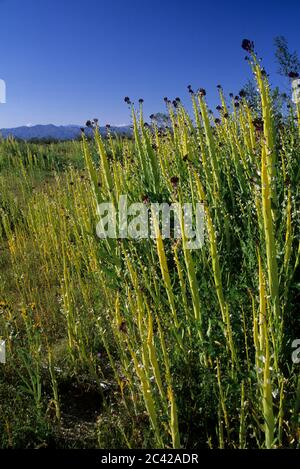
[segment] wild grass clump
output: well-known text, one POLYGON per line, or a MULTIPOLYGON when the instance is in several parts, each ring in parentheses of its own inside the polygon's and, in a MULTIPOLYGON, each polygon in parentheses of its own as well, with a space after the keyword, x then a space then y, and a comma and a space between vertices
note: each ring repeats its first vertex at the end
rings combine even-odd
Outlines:
POLYGON ((245 40, 242 45, 248 54, 261 99, 260 108, 256 110, 251 107, 242 93, 228 101, 221 87, 217 119, 209 112, 205 89, 194 92, 189 85, 194 115, 190 116, 178 97, 172 102, 165 97, 171 127, 144 122, 142 99, 137 110, 128 97, 124 99, 131 109, 134 139, 121 139, 112 135, 108 126, 106 139, 101 136, 96 122, 92 141, 82 136, 83 141, 49 146, 45 159, 43 146, 4 141, 0 145, 0 250, 0 333, 7 346, 7 365, 0 367, 1 382, 0 426, 3 446, 18 446, 23 429, 11 433, 15 420, 8 403, 9 389, 13 389, 43 430, 34 439, 35 445, 48 444, 49 433, 56 446, 76 445, 80 440, 66 438, 66 426, 70 419, 70 408, 82 411, 70 425, 81 436, 92 426, 88 442, 99 447, 222 448, 299 448, 300 389, 296 366, 291 358, 293 340, 300 337, 300 325, 298 317, 300 237, 299 160, 300 148, 298 108, 278 122, 275 117, 268 79, 255 55, 253 42, 245 40), (163 238, 159 221, 154 217, 155 240, 99 239, 96 234, 98 203, 110 201, 116 208, 123 194, 132 202, 156 202, 205 204, 205 241, 201 249, 189 250, 185 236, 180 240, 163 238), (96 395, 95 413, 83 411, 83 397, 96 395), (69 403, 63 397, 72 382, 69 403), (79 144, 84 166, 78 164, 79 144))

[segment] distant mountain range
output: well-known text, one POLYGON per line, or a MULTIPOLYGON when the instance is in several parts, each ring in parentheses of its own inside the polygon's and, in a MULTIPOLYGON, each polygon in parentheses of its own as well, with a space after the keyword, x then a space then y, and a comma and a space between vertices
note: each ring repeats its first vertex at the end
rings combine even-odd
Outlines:
MULTIPOLYGON (((17 139, 26 140, 41 140, 45 139, 66 140, 72 140, 81 136, 81 126, 77 125, 57 126, 50 124, 48 125, 42 125, 24 126, 7 129, 6 128, 0 129, 0 136, 7 138, 11 136, 17 139)), ((132 128, 129 126, 111 126, 109 131, 113 134, 115 133, 119 135, 132 135, 132 128)), ((107 135, 107 127, 100 127, 99 130, 102 135, 107 135)), ((93 130, 89 128, 85 128, 85 135, 92 135, 93 130)))

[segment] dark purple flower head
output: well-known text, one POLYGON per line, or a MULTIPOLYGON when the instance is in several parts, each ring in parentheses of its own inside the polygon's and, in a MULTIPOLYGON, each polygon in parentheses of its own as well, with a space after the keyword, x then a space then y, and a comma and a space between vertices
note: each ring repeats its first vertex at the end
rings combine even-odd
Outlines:
POLYGON ((119 331, 125 333, 127 332, 127 328, 125 320, 124 322, 123 320, 119 326, 119 331))
POLYGON ((216 110, 220 112, 220 110, 221 112, 223 108, 222 107, 222 106, 218 105, 216 108, 216 110))
POLYGON ((92 121, 91 120, 87 120, 86 123, 86 127, 90 128, 93 127, 92 121))
POLYGON ((111 128, 111 125, 110 124, 106 124, 106 128, 109 129, 111 128))
POLYGON ((217 86, 218 89, 222 89, 222 87, 219 83, 217 86))
POLYGON ((233 98, 234 94, 233 96, 233 93, 229 93, 229 97, 232 98, 233 98))
POLYGON ((298 73, 294 71, 290 71, 288 75, 290 77, 288 78, 295 79, 299 77, 299 74, 298 73))
POLYGON ((177 176, 172 176, 170 180, 170 181, 174 188, 175 187, 178 185, 179 179, 177 176))
POLYGON ((175 100, 176 102, 180 103, 180 101, 181 101, 179 97, 176 97, 175 100))
POLYGON ((144 101, 144 99, 142 98, 141 99, 140 97, 139 102, 141 105, 144 101))
POLYGON ((151 120, 154 118, 154 114, 152 114, 149 116, 151 120))
POLYGON ((249 53, 253 52, 254 50, 254 42, 248 39, 243 39, 242 44, 242 48, 249 53))
POLYGON ((197 91, 199 91, 199 95, 203 97, 204 96, 206 96, 206 90, 203 88, 201 88, 197 91))
POLYGON ((127 104, 131 104, 130 98, 127 96, 124 98, 125 103, 127 104))
POLYGON ((263 120, 260 118, 255 118, 252 122, 254 126, 256 131, 259 132, 263 132, 264 126, 263 120))
POLYGON ((221 125, 221 120, 218 118, 215 119, 215 124, 219 125, 220 123, 221 125))
POLYGON ((239 102, 236 101, 234 104, 235 108, 239 108, 240 105, 239 102))
POLYGON ((164 97, 164 101, 167 103, 169 101, 167 97, 164 97))
POLYGON ((239 96, 242 98, 246 96, 246 93, 244 89, 241 89, 239 92, 239 96))

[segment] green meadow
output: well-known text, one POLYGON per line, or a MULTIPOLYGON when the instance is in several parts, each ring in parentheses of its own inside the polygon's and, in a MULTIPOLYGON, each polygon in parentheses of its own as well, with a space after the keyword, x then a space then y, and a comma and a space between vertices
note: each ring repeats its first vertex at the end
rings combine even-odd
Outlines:
POLYGON ((118 137, 107 130, 107 136, 101 136, 95 124, 93 137, 69 142, 27 143, 9 139, 0 141, 0 337, 6 344, 6 364, 0 364, 0 448, 299 448, 300 424, 300 386, 296 339, 300 339, 299 303, 300 299, 300 105, 291 104, 283 117, 276 114, 268 77, 250 49, 250 64, 259 94, 259 106, 253 107, 243 95, 227 97, 219 86, 220 102, 217 118, 208 108, 206 91, 189 89, 192 113, 187 111, 178 97, 174 102, 165 98, 169 125, 160 126, 144 118, 142 100, 134 105, 126 98, 133 127, 133 137, 118 137), (163 239, 159 219, 155 223, 156 239, 99 239, 96 233, 98 204, 109 201, 116 205, 123 194, 132 202, 143 202, 147 207, 152 202, 203 204, 205 215, 204 243, 200 249, 189 250, 185 233, 180 239, 163 239))

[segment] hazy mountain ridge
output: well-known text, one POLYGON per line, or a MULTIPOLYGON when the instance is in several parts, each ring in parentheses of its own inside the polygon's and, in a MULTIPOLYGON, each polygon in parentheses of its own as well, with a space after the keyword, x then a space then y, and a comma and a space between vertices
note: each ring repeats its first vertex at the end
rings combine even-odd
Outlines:
MULTIPOLYGON (((47 125, 22 126, 14 128, 6 128, 0 129, 0 136, 4 138, 12 137, 23 140, 31 140, 35 139, 39 140, 44 139, 67 140, 72 140, 81 136, 81 126, 77 125, 58 126, 51 124, 47 125)), ((132 128, 129 126, 110 126, 110 132, 120 135, 132 135, 132 128)), ((107 135, 107 127, 99 127, 99 130, 102 135, 107 135)), ((93 130, 89 128, 85 128, 85 135, 92 135, 93 130)))

